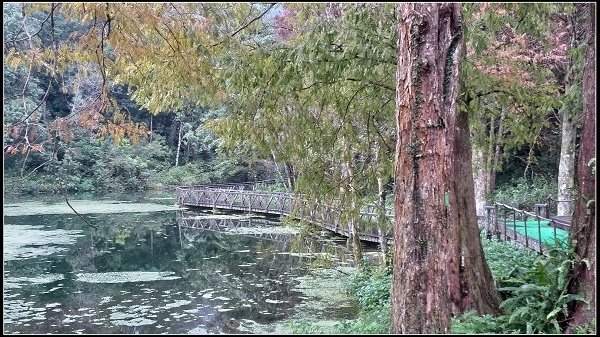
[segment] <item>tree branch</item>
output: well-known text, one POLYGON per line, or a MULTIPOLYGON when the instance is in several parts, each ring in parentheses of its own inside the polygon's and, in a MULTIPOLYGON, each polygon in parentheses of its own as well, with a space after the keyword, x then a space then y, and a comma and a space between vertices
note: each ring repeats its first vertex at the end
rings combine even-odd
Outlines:
MULTIPOLYGON (((231 38, 238 34, 240 32, 254 22, 260 19, 261 18, 274 7, 277 3, 271 3, 269 7, 263 12, 258 16, 254 18, 236 30, 236 31, 229 35, 229 38, 231 38)), ((211 47, 215 47, 225 42, 227 40, 223 40, 219 42, 212 45, 211 47)))

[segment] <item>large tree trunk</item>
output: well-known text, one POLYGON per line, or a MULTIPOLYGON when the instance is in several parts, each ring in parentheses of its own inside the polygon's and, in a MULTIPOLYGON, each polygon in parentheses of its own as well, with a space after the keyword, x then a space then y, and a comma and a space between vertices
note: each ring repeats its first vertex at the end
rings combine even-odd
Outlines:
POLYGON ((588 164, 592 158, 596 158, 595 145, 596 104, 595 100, 596 88, 595 47, 595 3, 590 3, 590 22, 588 28, 588 44, 584 68, 583 85, 583 128, 581 140, 581 145, 578 162, 578 172, 577 176, 579 189, 579 195, 576 201, 573 220, 570 231, 571 245, 575 247, 575 253, 580 257, 589 261, 589 269, 582 263, 578 264, 571 271, 573 276, 569 285, 569 292, 583 295, 589 301, 589 305, 578 301, 570 308, 571 318, 569 326, 591 324, 596 319, 596 301, 595 296, 596 274, 596 257, 595 188, 595 175, 588 164))
POLYGON ((397 136, 395 183, 394 267, 392 289, 392 333, 449 333, 450 317, 471 308, 482 314, 499 314, 499 302, 492 277, 484 259, 476 219, 467 116, 457 113, 458 71, 463 49, 460 4, 419 3, 398 5, 399 25, 397 84, 397 136))
POLYGON ((576 125, 573 119, 573 112, 563 111, 562 120, 561 143, 561 151, 559 165, 557 203, 557 215, 562 216, 568 216, 572 215, 573 209, 573 203, 569 202, 574 198, 575 153, 576 125))

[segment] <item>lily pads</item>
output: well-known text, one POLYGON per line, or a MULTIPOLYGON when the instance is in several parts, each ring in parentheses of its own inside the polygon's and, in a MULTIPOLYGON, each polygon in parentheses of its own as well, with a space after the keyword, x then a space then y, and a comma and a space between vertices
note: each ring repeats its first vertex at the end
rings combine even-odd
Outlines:
POLYGON ((143 282, 167 280, 173 280, 181 278, 180 276, 174 276, 174 272, 144 272, 134 271, 132 272, 117 272, 95 273, 80 273, 76 275, 77 281, 91 283, 116 283, 139 282, 143 282))
MULTIPOLYGON (((181 209, 179 207, 152 203, 135 203, 126 201, 110 200, 70 200, 69 203, 78 213, 83 214, 120 213, 138 213, 145 212, 168 211, 181 209)), ((73 214, 73 210, 64 202, 60 203, 50 204, 39 202, 24 202, 16 204, 8 204, 4 205, 4 216, 17 216, 47 214, 73 214)))

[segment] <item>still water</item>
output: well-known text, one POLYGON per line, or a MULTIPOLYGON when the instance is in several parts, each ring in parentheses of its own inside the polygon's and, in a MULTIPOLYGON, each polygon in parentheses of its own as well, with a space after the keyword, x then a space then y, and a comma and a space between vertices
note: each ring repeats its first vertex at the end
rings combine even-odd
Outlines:
POLYGON ((209 333, 258 333, 281 332, 281 323, 292 317, 312 315, 331 320, 353 318, 356 305, 340 289, 339 278, 353 269, 344 244, 336 244, 335 237, 323 238, 322 233, 310 233, 294 224, 283 225, 276 219, 241 213, 216 214, 178 209, 173 198, 135 199, 72 200, 71 204, 85 219, 73 213, 62 200, 47 201, 5 201, 3 230, 4 290, 4 333, 93 333, 97 334, 134 333, 204 334, 209 333))

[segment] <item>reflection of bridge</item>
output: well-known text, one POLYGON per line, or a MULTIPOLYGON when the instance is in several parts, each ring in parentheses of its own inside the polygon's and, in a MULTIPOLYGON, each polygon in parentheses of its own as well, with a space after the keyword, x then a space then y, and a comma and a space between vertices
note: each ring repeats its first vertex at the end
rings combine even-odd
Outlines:
MULTIPOLYGON (((278 215, 285 215, 309 222, 344 236, 350 237, 348 225, 341 220, 342 212, 340 208, 308 201, 289 193, 283 193, 255 191, 252 185, 225 184, 221 185, 207 185, 184 187, 177 188, 177 200, 180 205, 235 210, 278 215)), ((377 215, 373 206, 358 214, 358 225, 376 224, 377 215)), ((369 226, 373 229, 361 230, 359 234, 361 240, 373 242, 379 242, 379 236, 376 226, 369 226)), ((387 234, 387 239, 390 244, 392 240, 391 234, 387 234)), ((387 214, 385 219, 390 220, 392 216, 387 214)))
POLYGON ((288 229, 271 220, 253 217, 238 217, 227 215, 217 215, 185 210, 178 210, 176 213, 176 219, 179 226, 181 239, 182 230, 197 229, 227 234, 238 235, 285 243, 292 243, 294 239, 300 239, 300 241, 296 240, 296 251, 289 254, 300 256, 307 254, 306 256, 312 256, 315 254, 333 254, 337 256, 343 256, 351 259, 349 248, 345 246, 346 240, 340 242, 334 238, 324 238, 321 236, 315 236, 311 233, 300 233, 294 229, 288 229))
MULTIPOLYGON (((289 193, 268 192, 255 190, 254 185, 246 184, 218 184, 212 185, 189 186, 177 188, 177 200, 180 205, 235 210, 277 215, 286 215, 312 223, 346 237, 350 237, 347 223, 342 222, 341 209, 333 206, 315 203, 289 193)), ((493 206, 486 206, 486 218, 483 225, 489 237, 493 235, 506 241, 511 241, 541 253, 548 247, 566 239, 570 223, 570 218, 548 216, 548 204, 536 204, 535 214, 513 208, 507 205, 497 203, 493 206)), ((372 228, 358 232, 362 241, 379 242, 379 235, 376 227, 378 216, 373 206, 369 206, 364 211, 359 213, 358 220, 359 227, 372 228)), ((388 244, 392 244, 392 233, 386 233, 388 244)), ((386 214, 385 219, 390 222, 393 218, 393 214, 386 214)))
MULTIPOLYGON (((258 229, 275 227, 272 222, 265 219, 253 218, 245 218, 209 215, 191 211, 178 210, 176 216, 178 224, 183 228, 208 230, 216 232, 225 233, 236 234, 270 240, 288 242, 295 236, 295 232, 281 233, 277 233, 267 230, 256 230, 258 229)), ((277 225, 277 229, 282 226, 277 225)))

